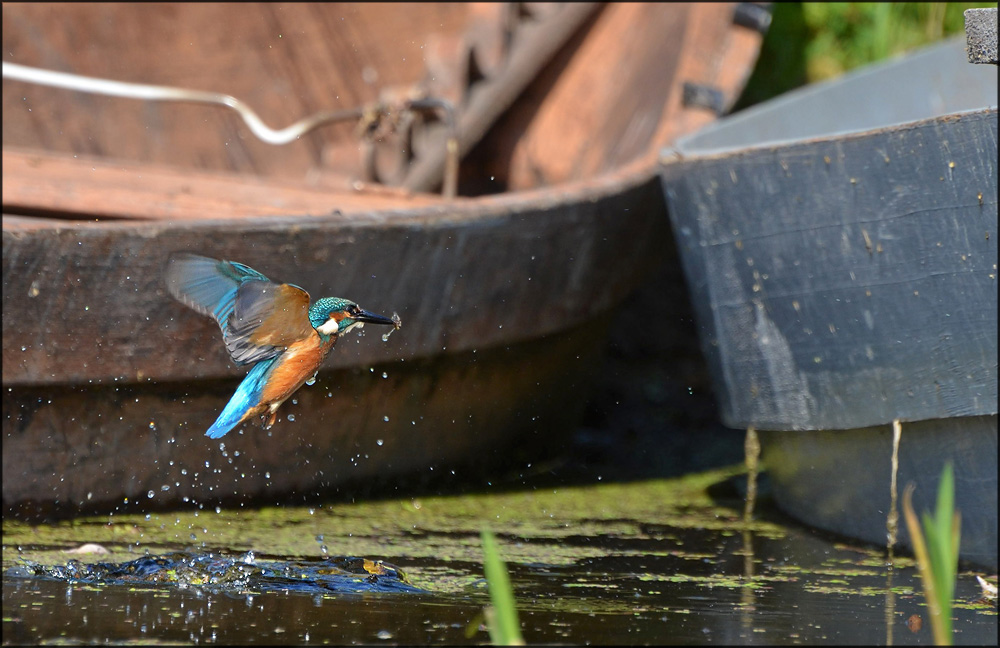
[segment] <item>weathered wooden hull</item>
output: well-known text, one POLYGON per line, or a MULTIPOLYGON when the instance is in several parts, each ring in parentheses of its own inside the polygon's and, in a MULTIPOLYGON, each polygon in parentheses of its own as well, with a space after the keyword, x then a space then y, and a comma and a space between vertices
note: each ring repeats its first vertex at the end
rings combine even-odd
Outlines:
MULTIPOLYGON (((280 410, 278 423, 267 432, 255 423, 242 426, 217 442, 205 438, 205 430, 234 391, 238 379, 81 387, 33 387, 4 392, 4 498, 7 509, 30 517, 100 511, 138 511, 182 506, 186 502, 215 505, 320 500, 323 496, 385 492, 398 480, 410 485, 444 480, 446 471, 467 482, 480 469, 530 464, 552 454, 580 418, 602 351, 606 326, 596 322, 536 340, 504 347, 322 372, 314 385, 302 388, 280 410)), ((357 357, 357 347, 352 340, 341 353, 357 357)), ((382 344, 368 337, 361 346, 382 344)))
POLYGON ((180 224, 90 223, 37 230, 4 229, 4 313, 19 313, 5 322, 5 362, 8 377, 21 385, 4 391, 4 503, 34 502, 65 507, 103 507, 153 492, 158 503, 301 492, 393 472, 448 465, 527 442, 543 444, 578 418, 589 383, 586 368, 600 356, 609 313, 641 278, 665 241, 666 223, 655 180, 647 176, 608 181, 601 190, 562 191, 561 202, 540 195, 517 204, 435 208, 421 216, 319 217, 241 220, 228 225, 222 241, 215 223, 180 224), (216 324, 169 298, 162 283, 162 267, 174 250, 199 250, 249 263, 272 278, 293 281, 316 295, 343 294, 378 312, 398 312, 404 325, 385 342, 369 330, 342 339, 327 361, 330 373, 283 405, 279 424, 267 434, 254 426, 211 443, 203 435, 243 375, 228 359, 216 324), (66 367, 64 357, 89 358, 82 366, 66 367), (276 250, 258 260, 245 258, 251 250, 276 250), (103 372, 105 379, 86 386, 83 376, 103 372), (51 304, 61 304, 56 319, 51 304))
POLYGON ((734 4, 498 5, 4 5, 4 46, 17 64, 87 75, 230 94, 252 105, 267 123, 282 125, 320 110, 399 105, 399 99, 425 93, 453 102, 460 153, 459 195, 450 200, 427 192, 442 178, 443 122, 426 115, 366 129, 359 124, 322 127, 281 148, 256 141, 232 112, 214 106, 138 102, 4 80, 3 196, 4 507, 9 511, 70 513, 296 497, 411 475, 540 457, 578 422, 616 309, 655 264, 671 239, 655 168, 658 148, 716 119, 735 100, 753 64, 765 22, 749 28, 762 9, 734 4), (243 376, 225 353, 216 324, 169 298, 162 281, 163 265, 175 250, 244 262, 275 280, 299 284, 314 296, 347 296, 371 311, 401 316, 403 326, 384 343, 371 328, 338 342, 316 384, 302 389, 280 408, 278 423, 268 433, 251 424, 215 442, 203 436, 243 376), (712 105, 687 98, 687 85, 709 93, 712 105), (88 56, 77 56, 72 44, 80 33, 88 37, 88 56), (151 28, 172 38, 149 39, 151 28))

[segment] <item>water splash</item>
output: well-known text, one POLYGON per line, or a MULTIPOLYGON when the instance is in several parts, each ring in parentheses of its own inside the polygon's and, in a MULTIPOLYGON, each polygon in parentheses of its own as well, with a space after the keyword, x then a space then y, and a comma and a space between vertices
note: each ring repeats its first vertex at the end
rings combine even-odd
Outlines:
POLYGON ((62 565, 47 567, 28 560, 6 571, 5 578, 48 578, 70 582, 98 585, 174 585, 182 588, 197 587, 217 591, 243 592, 247 590, 284 592, 293 591, 322 594, 334 592, 357 593, 384 591, 423 593, 422 589, 411 584, 402 570, 384 561, 352 556, 330 556, 326 551, 319 559, 283 561, 259 561, 253 549, 241 554, 189 552, 177 552, 156 556, 149 556, 118 564, 100 562, 89 564, 73 559, 62 565))

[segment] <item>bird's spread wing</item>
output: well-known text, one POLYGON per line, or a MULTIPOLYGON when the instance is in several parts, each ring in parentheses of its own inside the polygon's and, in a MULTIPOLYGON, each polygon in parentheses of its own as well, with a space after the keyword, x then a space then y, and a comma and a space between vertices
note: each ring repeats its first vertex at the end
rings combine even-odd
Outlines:
POLYGON ((231 313, 237 290, 241 283, 250 280, 270 281, 265 276, 243 264, 188 254, 179 254, 171 257, 166 270, 165 278, 168 289, 173 296, 201 314, 213 316, 222 327, 231 313))
POLYGON ((316 335, 308 319, 309 294, 295 285, 272 283, 267 277, 243 264, 187 254, 172 257, 166 271, 166 285, 173 296, 198 312, 213 317, 219 324, 228 350, 236 364, 247 364, 275 357, 288 345, 309 335, 316 335))
POLYGON ((276 284, 272 282, 251 280, 241 284, 237 292, 233 310, 223 331, 224 340, 231 355, 239 365, 277 356, 286 347, 311 335, 317 335, 308 318, 309 296, 302 288, 288 284, 276 284))

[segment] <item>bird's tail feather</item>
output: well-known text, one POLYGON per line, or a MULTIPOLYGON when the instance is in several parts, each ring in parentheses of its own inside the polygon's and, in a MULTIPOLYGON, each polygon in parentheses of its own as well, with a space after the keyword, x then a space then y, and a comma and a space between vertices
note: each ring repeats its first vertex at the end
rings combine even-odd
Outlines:
POLYGON ((217 419, 205 434, 212 439, 224 436, 242 421, 250 409, 260 404, 260 397, 267 379, 269 371, 274 363, 275 358, 257 363, 247 375, 217 419))

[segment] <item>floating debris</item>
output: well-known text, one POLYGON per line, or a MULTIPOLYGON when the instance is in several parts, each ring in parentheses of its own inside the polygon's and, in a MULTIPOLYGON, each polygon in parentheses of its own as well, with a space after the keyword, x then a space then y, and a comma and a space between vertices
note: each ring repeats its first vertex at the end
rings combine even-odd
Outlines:
POLYGON ((976 578, 982 590, 983 599, 990 601, 996 601, 998 590, 997 585, 990 583, 977 574, 976 578))
POLYGON ((102 545, 94 543, 86 543, 76 548, 67 550, 64 553, 71 554, 108 554, 111 552, 102 545))

